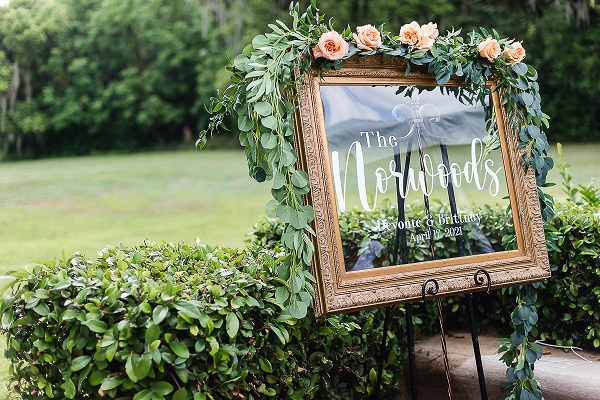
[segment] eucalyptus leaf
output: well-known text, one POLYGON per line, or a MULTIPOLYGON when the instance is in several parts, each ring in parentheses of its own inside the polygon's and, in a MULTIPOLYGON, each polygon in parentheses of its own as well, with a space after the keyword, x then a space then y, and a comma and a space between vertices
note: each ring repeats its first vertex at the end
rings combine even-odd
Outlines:
POLYGON ((279 204, 276 210, 276 214, 279 219, 283 222, 292 224, 293 223, 298 224, 298 215, 297 211, 290 206, 286 204, 279 204))
POLYGON ((286 179, 285 175, 281 174, 277 174, 274 178, 273 183, 273 189, 281 189, 286 183, 286 179))
POLYGON ((295 218, 290 220, 289 223, 295 228, 299 230, 302 229, 307 226, 309 220, 309 216, 302 210, 299 210, 295 212, 295 218))
POLYGON ((529 70, 528 66, 525 64, 521 62, 520 63, 514 64, 512 67, 512 68, 518 75, 522 76, 528 74, 529 70))
POLYGON ((279 303, 284 304, 286 303, 290 296, 290 294, 289 290, 285 287, 278 287, 275 292, 275 298, 279 303))
POLYGON ((287 307, 287 309, 290 313, 291 316, 297 319, 301 319, 305 317, 308 311, 308 306, 305 304, 297 301, 292 303, 287 307))
POLYGON ((274 149, 277 145, 277 136, 269 132, 264 132, 261 136, 261 145, 267 150, 274 149))
POLYGON ((527 127, 527 128, 529 136, 534 139, 538 139, 540 137, 541 133, 541 131, 539 127, 534 125, 531 125, 527 127))
POLYGON ((297 170, 292 174, 291 180, 292 184, 297 187, 300 188, 306 187, 309 183, 308 175, 305 171, 297 170))
POLYGON ((276 200, 272 199, 267 204, 265 208, 266 215, 273 218, 277 216, 276 212, 278 207, 280 203, 276 200))
POLYGON ((269 102, 263 101, 262 102, 256 103, 254 106, 254 111, 261 116, 268 116, 272 114, 273 110, 272 106, 269 102))
POLYGON ((242 115, 241 114, 238 118, 238 129, 243 132, 253 130, 251 129, 255 126, 252 120, 246 116, 242 115))
POLYGON ((270 42, 266 37, 265 35, 258 35, 252 39, 252 47, 253 45, 254 49, 257 49, 264 46, 268 46, 270 43, 270 42))
POLYGON ((253 177, 256 181, 260 183, 265 181, 267 176, 265 169, 261 167, 257 167, 254 171, 253 177))
POLYGON ((533 97, 530 93, 524 92, 521 95, 522 100, 525 105, 531 106, 534 102, 535 101, 534 96, 533 97))
POLYGON ((265 128, 273 130, 276 130, 278 126, 277 124, 277 120, 274 116, 270 115, 269 116, 263 117, 260 119, 261 123, 265 128))
POLYGON ((288 280, 290 275, 289 266, 284 263, 283 263, 277 267, 277 276, 281 279, 285 281, 287 281, 288 280))

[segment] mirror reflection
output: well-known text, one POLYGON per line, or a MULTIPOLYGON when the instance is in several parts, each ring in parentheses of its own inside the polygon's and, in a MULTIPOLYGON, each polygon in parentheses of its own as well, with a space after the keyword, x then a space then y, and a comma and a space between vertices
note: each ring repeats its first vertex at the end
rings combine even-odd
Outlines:
MULTIPOLYGON (((508 189, 489 87, 475 91, 465 86, 444 87, 436 86, 372 86, 320 85, 333 185, 338 213, 343 216, 350 213, 355 218, 340 218, 340 230, 355 233, 343 235, 353 242, 344 244, 345 267, 348 272, 441 259, 498 252, 504 249, 502 243, 491 243, 486 233, 493 229, 494 221, 488 221, 482 211, 485 207, 497 205, 509 209, 508 189), (349 226, 343 221, 356 221, 362 226, 349 226)), ((508 210, 505 218, 513 220, 508 210)))

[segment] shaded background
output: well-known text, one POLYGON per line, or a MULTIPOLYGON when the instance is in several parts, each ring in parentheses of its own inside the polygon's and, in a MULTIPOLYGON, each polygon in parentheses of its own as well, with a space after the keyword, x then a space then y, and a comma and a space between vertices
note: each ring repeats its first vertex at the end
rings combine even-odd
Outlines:
MULTIPOLYGON (((268 30, 267 24, 279 19, 288 21, 288 0, 11 0, 8 6, 0 6, 0 159, 16 159, 109 152, 129 152, 147 149, 190 147, 209 118, 204 107, 217 89, 227 86, 226 54, 233 58, 255 35, 268 30)), ((319 0, 320 11, 334 20, 334 28, 341 32, 348 22, 351 28, 368 23, 378 25, 385 23, 385 30, 397 33, 403 24, 416 20, 420 23, 437 22, 442 34, 454 27, 463 29, 463 34, 480 26, 497 29, 501 36, 522 40, 527 53, 526 62, 538 68, 544 111, 552 117, 548 136, 551 141, 599 141, 600 125, 596 116, 600 109, 600 9, 594 0, 469 1, 434 0, 430 2, 385 0, 319 0)), ((227 146, 227 135, 222 135, 221 141, 213 141, 212 146, 227 146)), ((233 131, 229 145, 236 142, 237 134, 233 131)))

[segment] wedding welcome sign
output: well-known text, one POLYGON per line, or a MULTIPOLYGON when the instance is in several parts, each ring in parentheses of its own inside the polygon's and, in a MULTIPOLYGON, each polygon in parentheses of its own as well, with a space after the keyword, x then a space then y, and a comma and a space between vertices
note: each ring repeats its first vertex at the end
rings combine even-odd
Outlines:
POLYGON ((311 190, 308 200, 314 209, 315 255, 312 272, 316 279, 317 298, 315 304, 316 314, 329 314, 417 300, 424 293, 426 281, 435 281, 440 296, 542 280, 550 275, 535 178, 530 170, 527 174, 519 164, 519 155, 513 134, 507 134, 509 116, 503 108, 501 96, 493 81, 475 88, 453 79, 441 87, 428 72, 416 69, 407 74, 403 64, 394 59, 384 61, 380 56, 347 59, 343 69, 324 72, 315 70, 298 77, 299 109, 296 116, 296 145, 303 168, 308 174, 311 190), (514 244, 514 250, 505 250, 501 243, 490 243, 485 234, 491 227, 482 210, 488 206, 503 207, 514 230, 506 241, 514 244), (354 252, 342 248, 339 216, 350 211, 361 215, 360 228, 367 235, 354 252))

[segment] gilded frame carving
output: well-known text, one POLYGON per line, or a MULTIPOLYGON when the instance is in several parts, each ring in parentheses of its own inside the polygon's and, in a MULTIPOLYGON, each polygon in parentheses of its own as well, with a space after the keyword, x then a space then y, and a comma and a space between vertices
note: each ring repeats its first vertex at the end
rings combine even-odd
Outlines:
MULTIPOLYGON (((551 276, 535 179, 532 170, 525 173, 518 161, 517 136, 508 129, 506 110, 501 106, 500 95, 490 81, 491 90, 502 152, 502 157, 516 234, 517 250, 505 251, 405 264, 348 273, 345 268, 331 167, 320 87, 324 85, 373 86, 413 85, 418 86, 438 86, 433 76, 424 70, 413 68, 407 75, 404 62, 396 58, 385 60, 380 56, 361 57, 353 57, 346 61, 343 69, 319 73, 317 68, 297 79, 299 109, 295 115, 296 145, 301 166, 309 175, 311 190, 306 201, 314 207, 315 217, 312 225, 316 233, 314 240, 315 250, 312 272, 316 279, 315 314, 325 315, 415 301, 421 298, 425 281, 432 278, 439 284, 438 296, 466 293, 486 289, 472 278, 478 270, 483 269, 489 274, 491 288, 497 288, 543 280, 551 276)), ((463 80, 451 80, 447 85, 464 85, 463 80)))

